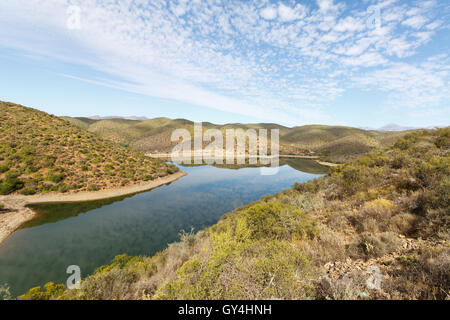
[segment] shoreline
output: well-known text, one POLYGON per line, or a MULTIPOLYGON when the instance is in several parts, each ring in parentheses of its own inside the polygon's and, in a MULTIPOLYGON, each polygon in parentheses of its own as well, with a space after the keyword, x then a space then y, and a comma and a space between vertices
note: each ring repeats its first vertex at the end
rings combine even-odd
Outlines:
POLYGON ((0 200, 5 206, 5 208, 11 210, 4 213, 0 212, 0 244, 10 235, 23 223, 33 219, 36 213, 26 206, 32 204, 52 203, 63 202, 83 202, 100 200, 114 198, 138 193, 148 191, 173 182, 187 175, 184 171, 180 171, 168 176, 151 181, 123 187, 90 192, 85 191, 76 193, 70 193, 66 194, 56 193, 41 194, 29 196, 17 195, 12 195, 0 196, 0 200))

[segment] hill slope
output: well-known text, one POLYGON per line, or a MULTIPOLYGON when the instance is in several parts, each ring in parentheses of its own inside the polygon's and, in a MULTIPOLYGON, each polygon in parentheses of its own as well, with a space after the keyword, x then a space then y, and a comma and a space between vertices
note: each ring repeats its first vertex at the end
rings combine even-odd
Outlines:
POLYGON ((236 210, 226 215, 215 225, 196 234, 181 233, 181 242, 172 244, 164 251, 152 257, 117 256, 111 265, 98 268, 96 272, 82 281, 80 290, 65 290, 64 285, 49 283, 43 288, 33 288, 20 298, 25 299, 445 299, 450 297, 450 128, 431 131, 419 131, 409 134, 388 149, 372 152, 355 162, 335 167, 328 176, 302 184, 297 184, 291 189, 236 210))
MULTIPOLYGON (((326 126, 314 125, 290 128, 275 124, 268 123, 254 124, 235 124, 217 125, 210 123, 203 123, 203 129, 219 129, 225 134, 225 129, 280 129, 280 150, 281 154, 310 155, 315 154, 331 161, 347 161, 358 157, 376 148, 391 145, 406 132, 392 132, 370 131, 348 127, 326 126)), ((107 139, 132 146, 136 150, 147 152, 170 152, 176 143, 171 142, 171 134, 176 129, 187 129, 193 136, 193 122, 185 119, 177 119, 159 118, 142 121, 136 121, 120 119, 96 120, 84 118, 66 118, 67 120, 100 136, 107 139)))
MULTIPOLYGON (((103 140, 96 135, 84 130, 62 119, 37 110, 6 102, 0 102, 0 194, 8 194, 18 192, 27 195, 52 191, 60 192, 77 191, 93 191, 135 184, 137 182, 150 180, 179 170, 162 162, 148 158, 138 153, 107 140, 103 140)), ((78 124, 90 125, 87 119, 81 119, 78 124)), ((72 123, 77 120, 71 119, 72 123)))

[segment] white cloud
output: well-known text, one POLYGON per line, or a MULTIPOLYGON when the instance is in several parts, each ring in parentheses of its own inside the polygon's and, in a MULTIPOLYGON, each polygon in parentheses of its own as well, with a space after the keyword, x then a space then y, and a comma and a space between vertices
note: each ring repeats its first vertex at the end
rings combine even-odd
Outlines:
POLYGON ((278 13, 279 17, 282 22, 288 22, 299 19, 303 18, 306 14, 306 12, 305 7, 300 4, 297 4, 295 8, 292 8, 281 3, 278 8, 278 13))
POLYGON ((318 120, 325 117, 322 108, 344 93, 346 89, 362 85, 388 92, 393 102, 403 98, 403 104, 415 104, 414 99, 428 106, 450 98, 447 88, 449 80, 448 59, 427 62, 431 67, 423 65, 420 56, 417 60, 403 61, 405 57, 411 57, 433 39, 435 32, 445 21, 445 17, 435 18, 433 0, 416 7, 399 0, 369 1, 344 11, 343 1, 317 0, 317 6, 290 2, 257 2, 173 1, 153 0, 149 2, 131 0, 104 2, 89 0, 16 0, 0 2, 0 45, 43 57, 79 64, 111 76, 110 80, 81 77, 85 81, 164 98, 177 100, 226 111, 281 121, 296 121, 297 116, 318 120), (82 30, 72 31, 66 28, 66 9, 69 4, 78 4, 82 9, 82 30), (381 8, 382 26, 371 30, 365 22, 368 16, 367 5, 376 4, 381 8), (413 89, 418 94, 407 96, 403 88, 413 89))
POLYGON ((332 0, 317 0, 317 5, 319 6, 319 10, 323 12, 325 12, 331 10, 335 8, 334 5, 334 1, 332 0))
POLYGON ((420 29, 427 21, 427 19, 421 16, 414 16, 402 22, 403 25, 414 28, 415 29, 420 29))
POLYGON ((260 11, 262 12, 260 13, 263 18, 267 20, 272 20, 276 18, 278 14, 277 9, 273 7, 267 7, 260 11))

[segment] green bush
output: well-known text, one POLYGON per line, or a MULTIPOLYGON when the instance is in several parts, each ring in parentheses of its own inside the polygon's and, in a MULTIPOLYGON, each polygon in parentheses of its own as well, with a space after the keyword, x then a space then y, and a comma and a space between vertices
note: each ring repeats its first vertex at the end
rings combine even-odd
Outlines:
POLYGON ((298 239, 309 238, 314 238, 317 233, 315 222, 310 219, 306 214, 296 207, 272 202, 270 203, 256 204, 240 212, 236 218, 236 228, 243 228, 250 238, 254 240, 263 239, 283 239, 288 240, 294 238, 298 239))
POLYGON ((87 191, 96 191, 100 190, 100 187, 98 185, 94 184, 90 185, 89 185, 87 189, 87 191))
POLYGON ((0 165, 0 173, 4 173, 6 172, 10 169, 11 165, 12 164, 7 163, 3 163, 1 164, 0 165))
POLYGON ((406 150, 410 147, 411 143, 408 140, 404 139, 400 139, 394 144, 394 148, 402 150, 406 150))
POLYGON ((48 282, 48 283, 44 285, 43 290, 41 290, 41 287, 35 287, 29 290, 24 294, 20 296, 19 297, 20 300, 52 300, 56 299, 61 296, 64 292, 66 288, 65 285, 59 284, 56 285, 52 282, 48 282))
POLYGON ((26 195, 33 195, 37 193, 37 188, 34 186, 25 186, 20 192, 21 194, 26 195))
POLYGON ((0 179, 0 194, 3 195, 7 195, 23 188, 25 183, 21 180, 15 177, 8 177, 5 179, 0 179))
POLYGON ((58 183, 65 179, 66 176, 65 173, 55 170, 51 170, 47 175, 46 180, 49 181, 56 183, 58 183))

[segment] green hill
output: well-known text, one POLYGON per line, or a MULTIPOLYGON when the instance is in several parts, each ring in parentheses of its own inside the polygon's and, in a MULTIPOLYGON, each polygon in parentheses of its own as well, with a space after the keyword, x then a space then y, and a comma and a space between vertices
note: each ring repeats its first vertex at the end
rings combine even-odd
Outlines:
POLYGON ((397 141, 393 147, 371 152, 354 162, 334 167, 328 176, 302 184, 296 184, 293 188, 238 209, 226 215, 215 225, 196 234, 183 232, 178 243, 171 244, 168 248, 152 257, 131 257, 124 255, 116 256, 111 265, 100 267, 94 274, 82 279, 80 290, 66 290, 64 286, 49 283, 42 289, 38 287, 29 290, 21 299, 216 299, 448 299, 450 294, 450 128, 416 131, 397 141))
POLYGON ((307 149, 312 151, 316 154, 331 161, 343 162, 354 159, 374 149, 391 145, 399 138, 406 134, 406 132, 392 132, 370 131, 355 128, 335 126, 309 125, 310 126, 295 127, 281 137, 280 144, 293 147, 307 149))
POLYGON ((21 193, 27 195, 46 192, 91 191, 134 184, 138 182, 151 180, 174 172, 178 169, 163 162, 145 157, 141 154, 101 138, 97 135, 79 128, 98 124, 90 119, 70 119, 71 124, 65 120, 40 111, 11 103, 0 102, 0 194, 21 193))
MULTIPOLYGON (((218 129, 225 133, 225 129, 280 129, 280 150, 281 154, 305 155, 316 155, 325 159, 323 160, 342 162, 354 159, 376 148, 392 145, 396 140, 405 134, 405 132, 391 132, 369 131, 348 127, 326 126, 314 125, 290 128, 275 124, 268 123, 252 124, 233 124, 217 125, 210 123, 203 123, 204 130, 213 128, 218 129)), ((130 146, 137 150, 145 152, 170 152, 176 143, 171 142, 171 134, 176 129, 188 129, 193 136, 193 122, 185 119, 177 119, 159 118, 141 121, 117 119, 101 120, 92 120, 85 118, 66 118, 74 124, 95 133, 101 137, 130 146)))

